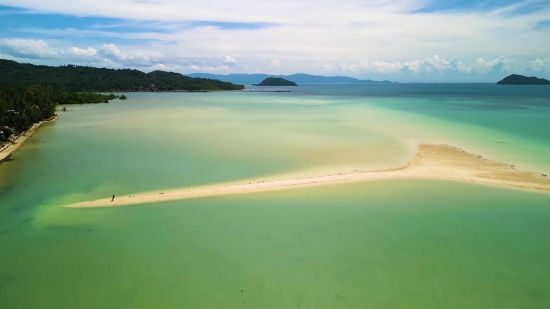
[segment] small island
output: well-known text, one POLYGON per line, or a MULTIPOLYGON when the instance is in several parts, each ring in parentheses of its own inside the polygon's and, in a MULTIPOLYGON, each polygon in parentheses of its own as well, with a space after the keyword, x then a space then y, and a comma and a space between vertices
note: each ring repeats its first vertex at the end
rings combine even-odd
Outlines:
POLYGON ((293 82, 282 78, 276 77, 269 77, 265 79, 259 84, 254 84, 254 86, 297 86, 297 84, 293 82))
POLYGON ((550 81, 545 79, 539 78, 532 76, 533 77, 528 77, 520 75, 513 74, 511 75, 506 77, 502 80, 496 83, 499 85, 550 85, 550 81))

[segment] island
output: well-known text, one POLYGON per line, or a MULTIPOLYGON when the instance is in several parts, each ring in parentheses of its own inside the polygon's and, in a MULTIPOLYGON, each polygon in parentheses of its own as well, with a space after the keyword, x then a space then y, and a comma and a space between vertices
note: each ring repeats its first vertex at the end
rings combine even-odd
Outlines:
POLYGON ((254 86, 297 86, 297 84, 291 81, 278 77, 268 77, 258 84, 254 84, 254 86))
POLYGON ((506 77, 502 80, 496 83, 499 85, 550 85, 550 81, 542 78, 538 78, 533 76, 532 77, 528 77, 520 75, 513 74, 506 77))

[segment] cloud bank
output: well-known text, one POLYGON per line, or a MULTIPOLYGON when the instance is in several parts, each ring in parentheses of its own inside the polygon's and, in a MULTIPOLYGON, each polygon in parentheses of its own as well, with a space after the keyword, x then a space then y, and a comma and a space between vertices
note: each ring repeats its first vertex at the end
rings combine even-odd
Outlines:
POLYGON ((418 81, 467 80, 468 76, 476 76, 476 81, 491 81, 507 73, 535 73, 546 77, 550 72, 548 66, 550 39, 550 27, 544 27, 550 19, 550 0, 462 2, 440 2, 428 0, 346 0, 339 1, 314 0, 247 0, 231 3, 219 0, 191 1, 169 0, 116 0, 74 1, 0 0, 0 5, 12 6, 2 12, 17 21, 1 32, 0 53, 10 57, 44 63, 59 64, 67 61, 148 69, 165 68, 187 73, 197 71, 289 74, 299 72, 328 75, 344 73, 360 78, 387 78, 409 80, 414 76, 418 81))
POLYGON ((51 48, 44 40, 24 39, 4 39, 0 41, 0 54, 12 56, 9 58, 18 58, 24 60, 35 60, 33 59, 63 61, 63 63, 69 63, 97 65, 116 68, 127 67, 143 69, 146 71, 157 69, 167 70, 171 69, 176 71, 181 70, 194 71, 198 70, 209 71, 223 71, 236 64, 236 60, 230 56, 226 56, 219 58, 204 58, 196 59, 174 58, 166 57, 162 54, 156 51, 121 51, 115 44, 105 44, 99 48, 89 47, 85 48, 71 47, 65 49, 51 48))

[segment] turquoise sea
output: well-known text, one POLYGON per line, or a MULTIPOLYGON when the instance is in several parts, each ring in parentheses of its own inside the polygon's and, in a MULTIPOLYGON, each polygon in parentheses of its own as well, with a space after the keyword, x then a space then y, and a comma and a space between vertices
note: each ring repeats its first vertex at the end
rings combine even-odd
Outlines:
POLYGON ((187 200, 117 208, 67 209, 64 204, 121 194, 260 179, 276 179, 393 167, 404 164, 414 155, 415 143, 447 143, 491 159, 514 163, 518 168, 550 174, 550 86, 500 86, 488 84, 393 84, 389 85, 312 85, 288 88, 291 92, 273 93, 267 88, 250 88, 243 92, 193 93, 129 93, 129 100, 100 104, 68 106, 57 122, 45 125, 14 154, 14 160, 0 165, 0 308, 444 308, 550 308, 550 194, 444 181, 386 180, 187 200))

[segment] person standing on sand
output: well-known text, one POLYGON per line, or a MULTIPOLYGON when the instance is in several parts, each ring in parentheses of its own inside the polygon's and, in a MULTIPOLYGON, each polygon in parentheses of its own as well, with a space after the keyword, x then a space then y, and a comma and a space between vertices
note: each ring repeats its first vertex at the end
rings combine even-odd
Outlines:
POLYGON ((112 196, 112 201, 110 202, 113 202, 115 198, 115 195, 112 196))

